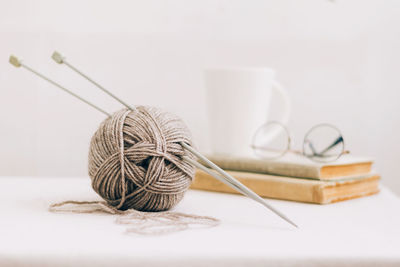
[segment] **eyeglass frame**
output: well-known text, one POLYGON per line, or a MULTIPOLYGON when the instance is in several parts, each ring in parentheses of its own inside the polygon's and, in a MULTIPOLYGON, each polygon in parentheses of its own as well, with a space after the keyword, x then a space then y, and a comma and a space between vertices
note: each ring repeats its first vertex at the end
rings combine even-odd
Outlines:
MULTIPOLYGON (((269 160, 277 159, 283 156, 289 152, 296 154, 301 155, 313 161, 318 162, 324 163, 331 162, 338 160, 342 156, 351 152, 345 149, 345 143, 342 132, 334 125, 327 123, 323 123, 317 124, 312 127, 308 130, 304 136, 303 143, 303 147, 302 151, 291 148, 292 144, 292 140, 290 132, 287 126, 282 123, 278 121, 270 121, 263 124, 257 129, 253 135, 252 139, 252 143, 250 146, 253 150, 256 155, 257 155, 256 149, 267 150, 266 148, 260 147, 254 145, 255 141, 255 137, 257 134, 257 132, 267 125, 272 124, 277 124, 283 128, 287 134, 288 140, 286 149, 280 154, 275 157, 268 158, 264 157, 266 159, 271 159, 269 160), (343 147, 342 152, 338 154, 336 158, 326 161, 321 160, 321 161, 315 159, 315 156, 310 156, 305 153, 305 149, 304 147, 307 142, 306 140, 308 135, 316 128, 322 126, 327 126, 332 128, 337 131, 340 135, 341 141, 343 143, 343 147)), ((327 149, 337 142, 336 140, 332 145, 329 145, 327 149)))

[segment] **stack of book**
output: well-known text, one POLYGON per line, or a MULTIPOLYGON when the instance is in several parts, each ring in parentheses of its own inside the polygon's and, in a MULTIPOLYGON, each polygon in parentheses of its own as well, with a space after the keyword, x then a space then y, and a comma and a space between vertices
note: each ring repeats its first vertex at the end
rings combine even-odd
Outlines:
MULTIPOLYGON (((372 171, 373 160, 369 159, 356 157, 349 155, 344 155, 335 162, 323 163, 316 163, 301 155, 288 154, 281 158, 273 160, 220 156, 209 156, 208 158, 226 171, 246 186, 258 194, 263 197, 313 203, 326 204, 361 197, 371 195, 379 192, 379 184, 380 176, 372 171)), ((194 181, 191 186, 192 189, 204 190, 229 193, 238 193, 237 191, 217 180, 208 174, 197 169, 194 181)))

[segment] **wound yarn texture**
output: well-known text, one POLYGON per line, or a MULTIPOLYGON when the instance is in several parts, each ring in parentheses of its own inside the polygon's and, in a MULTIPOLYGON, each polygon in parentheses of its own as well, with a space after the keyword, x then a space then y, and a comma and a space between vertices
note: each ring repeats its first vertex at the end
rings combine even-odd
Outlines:
POLYGON ((158 108, 143 106, 138 106, 136 110, 129 110, 125 109, 118 111, 104 121, 92 137, 89 152, 89 175, 91 179, 93 189, 111 206, 119 210, 134 209, 140 211, 166 211, 173 207, 179 202, 190 185, 194 176, 195 168, 180 158, 185 155, 194 158, 190 153, 184 150, 179 142, 184 142, 192 146, 191 135, 185 124, 179 117, 158 108))

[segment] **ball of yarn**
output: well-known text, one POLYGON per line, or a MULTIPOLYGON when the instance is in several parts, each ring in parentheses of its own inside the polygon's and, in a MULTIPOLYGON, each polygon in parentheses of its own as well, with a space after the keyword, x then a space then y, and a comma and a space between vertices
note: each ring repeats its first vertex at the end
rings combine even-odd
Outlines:
POLYGON ((93 189, 105 200, 111 205, 121 210, 132 209, 143 211, 162 211, 170 209, 179 202, 190 185, 194 175, 194 167, 181 159, 183 155, 194 157, 183 149, 180 142, 184 142, 191 145, 190 133, 184 122, 176 116, 157 108, 151 107, 138 106, 136 110, 120 110, 104 121, 92 137, 89 154, 89 175, 91 179, 93 189))

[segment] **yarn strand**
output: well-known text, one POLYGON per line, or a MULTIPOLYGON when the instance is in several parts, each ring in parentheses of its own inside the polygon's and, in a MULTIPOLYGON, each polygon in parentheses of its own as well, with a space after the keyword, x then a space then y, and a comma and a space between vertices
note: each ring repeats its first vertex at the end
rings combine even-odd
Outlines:
POLYGON ((66 201, 54 204, 49 207, 49 211, 56 213, 72 213, 107 214, 119 215, 118 216, 115 221, 117 224, 129 226, 126 229, 126 233, 132 233, 142 235, 160 235, 172 233, 193 228, 207 228, 216 226, 219 224, 219 220, 206 216, 201 216, 170 211, 156 212, 143 212, 132 209, 124 210, 120 210, 115 207, 108 204, 104 201, 66 201))
POLYGON ((117 209, 121 208, 125 201, 126 195, 125 173, 125 164, 124 147, 123 128, 125 119, 127 115, 132 111, 128 110, 123 115, 120 122, 119 129, 119 137, 120 157, 120 167, 121 177, 122 195, 121 200, 117 207, 117 209))

